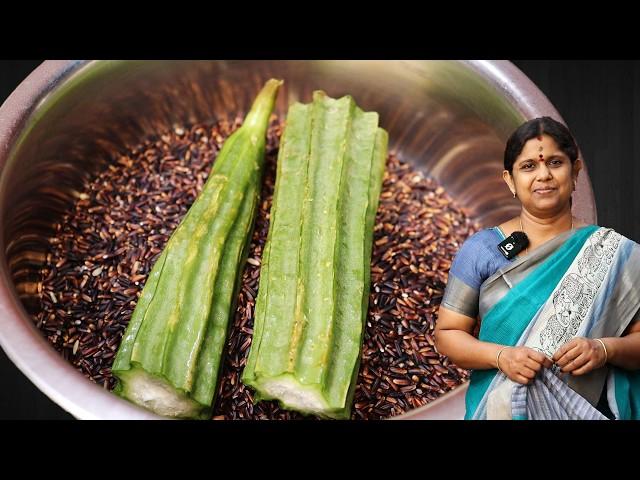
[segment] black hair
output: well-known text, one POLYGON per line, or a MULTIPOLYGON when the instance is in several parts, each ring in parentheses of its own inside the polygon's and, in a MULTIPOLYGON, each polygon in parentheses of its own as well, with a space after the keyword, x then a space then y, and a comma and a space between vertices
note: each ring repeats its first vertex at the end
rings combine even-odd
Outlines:
POLYGON ((526 142, 533 138, 546 134, 553 138, 561 151, 567 155, 573 166, 578 156, 578 147, 572 135, 566 126, 550 117, 545 116, 527 121, 517 128, 509 138, 506 144, 504 156, 504 169, 509 171, 512 175, 513 166, 516 159, 521 153, 526 142))

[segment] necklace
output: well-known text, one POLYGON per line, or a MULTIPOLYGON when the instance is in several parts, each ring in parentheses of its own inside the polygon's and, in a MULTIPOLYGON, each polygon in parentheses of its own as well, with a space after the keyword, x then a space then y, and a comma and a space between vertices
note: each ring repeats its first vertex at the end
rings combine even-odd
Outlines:
MULTIPOLYGON (((519 216, 521 231, 526 234, 526 232, 524 232, 524 229, 522 223, 522 218, 523 217, 519 216)), ((571 231, 574 229, 573 216, 571 218, 571 231)), ((528 253, 528 245, 525 249, 525 255, 529 254, 528 253)))

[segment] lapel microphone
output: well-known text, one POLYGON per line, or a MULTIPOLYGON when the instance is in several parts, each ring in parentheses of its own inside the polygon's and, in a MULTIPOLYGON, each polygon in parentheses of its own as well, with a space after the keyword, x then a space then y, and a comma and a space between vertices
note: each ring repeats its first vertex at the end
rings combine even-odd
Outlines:
POLYGON ((527 235, 521 231, 515 231, 509 236, 504 240, 498 244, 498 248, 505 257, 509 260, 513 259, 514 257, 528 246, 529 242, 527 235))

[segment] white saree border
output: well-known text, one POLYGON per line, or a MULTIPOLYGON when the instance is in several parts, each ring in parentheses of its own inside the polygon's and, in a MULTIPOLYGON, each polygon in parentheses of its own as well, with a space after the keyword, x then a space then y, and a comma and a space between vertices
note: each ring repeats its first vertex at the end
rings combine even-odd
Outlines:
MULTIPOLYGON (((614 263, 622 236, 611 229, 601 227, 593 233, 585 243, 561 280, 545 303, 538 311, 517 343, 539 351, 550 357, 563 344, 574 337, 583 335, 593 323, 592 317, 594 302, 614 263)), ((498 373, 487 390, 474 418, 499 419, 512 419, 512 399, 513 389, 516 384, 502 373, 498 373)), ((560 373, 554 364, 555 374, 560 373)))

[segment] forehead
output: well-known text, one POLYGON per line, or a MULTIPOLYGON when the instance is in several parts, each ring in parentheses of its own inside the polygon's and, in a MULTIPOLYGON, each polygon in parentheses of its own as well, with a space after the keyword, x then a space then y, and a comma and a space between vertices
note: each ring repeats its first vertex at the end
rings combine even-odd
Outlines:
POLYGON ((516 160, 538 158, 541 153, 546 157, 555 154, 563 154, 555 141, 552 137, 543 134, 541 137, 534 137, 526 142, 523 147, 522 151, 516 160))

